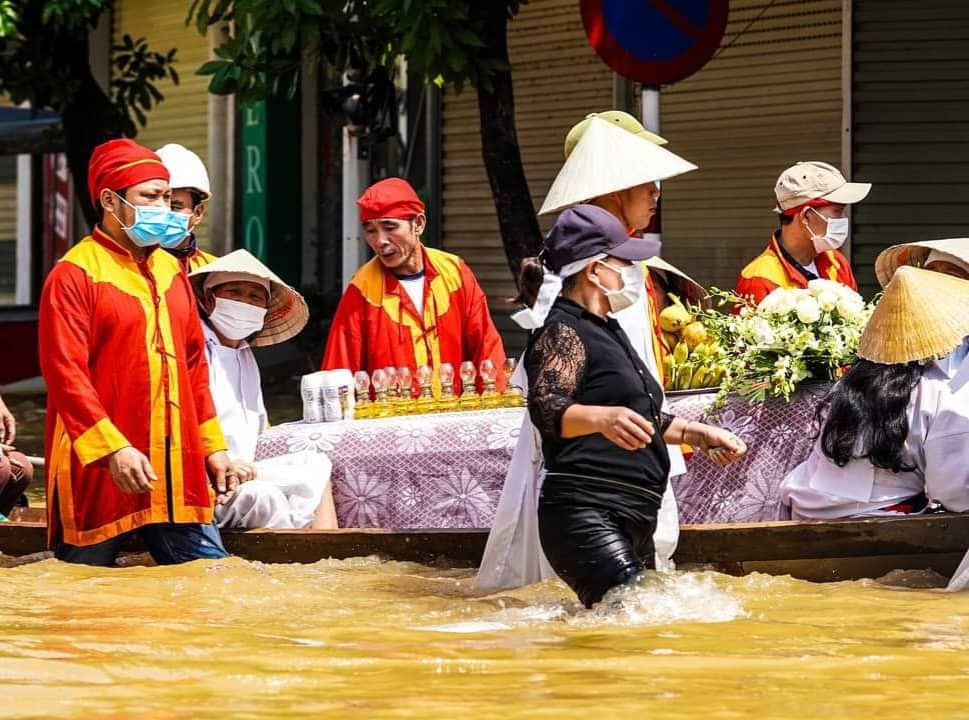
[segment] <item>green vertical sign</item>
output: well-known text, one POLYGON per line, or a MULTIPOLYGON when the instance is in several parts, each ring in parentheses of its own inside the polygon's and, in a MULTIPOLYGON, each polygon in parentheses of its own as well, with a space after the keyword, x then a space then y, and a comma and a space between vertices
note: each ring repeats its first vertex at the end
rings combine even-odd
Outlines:
POLYGON ((243 106, 241 114, 242 126, 242 150, 241 165, 242 195, 241 212, 243 247, 263 262, 267 262, 266 230, 267 226, 267 124, 266 102, 260 101, 243 106))

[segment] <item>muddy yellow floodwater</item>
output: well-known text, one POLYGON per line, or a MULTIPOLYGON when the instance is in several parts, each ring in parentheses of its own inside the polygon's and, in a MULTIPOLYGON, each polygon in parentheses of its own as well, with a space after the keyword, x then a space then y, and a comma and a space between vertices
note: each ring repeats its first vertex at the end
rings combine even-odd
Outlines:
POLYGON ((331 717, 416 718, 733 718, 764 717, 854 718, 967 717, 969 595, 887 585, 872 581, 820 584, 756 575, 740 579, 709 572, 653 574, 600 610, 579 610, 567 589, 557 581, 483 597, 474 591, 471 572, 363 559, 302 565, 265 565, 234 559, 172 567, 133 567, 109 570, 65 565, 52 560, 1 570, 0 717, 155 718, 260 718, 331 717))

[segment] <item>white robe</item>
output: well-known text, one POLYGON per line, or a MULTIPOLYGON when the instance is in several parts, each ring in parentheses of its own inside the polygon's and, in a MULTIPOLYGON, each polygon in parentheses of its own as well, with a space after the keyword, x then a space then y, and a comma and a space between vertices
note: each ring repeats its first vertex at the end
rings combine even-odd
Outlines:
MULTIPOLYGON (((538 526, 538 503, 544 476, 541 439, 527 412, 524 416, 518 441, 507 473, 496 513, 476 580, 477 588, 491 591, 519 587, 556 576, 541 548, 538 526)), ((654 537, 656 569, 670 569, 679 534, 679 518, 671 483, 667 482, 661 505, 654 537)), ((658 381, 660 377, 653 351, 652 331, 645 300, 614 315, 635 348, 658 381)), ((561 279, 547 271, 534 306, 512 316, 526 329, 531 330, 540 327, 561 289, 561 279)), ((670 463, 670 478, 686 472, 685 462, 678 446, 669 445, 670 463)), ((523 365, 520 361, 511 383, 527 391, 527 379, 523 365)))
POLYGON ((259 435, 268 427, 268 418, 263 399, 260 374, 253 352, 247 343, 242 342, 237 349, 224 346, 209 326, 203 322, 209 371, 210 389, 231 460, 254 464, 257 478, 241 484, 228 504, 216 506, 215 517, 220 527, 245 528, 309 528, 329 482, 332 466, 328 457, 315 453, 292 454, 254 463, 255 451, 259 435))
POLYGON ((969 510, 969 465, 965 457, 965 449, 969 444, 969 390, 953 392, 952 379, 942 364, 934 362, 926 367, 922 377, 912 392, 908 407, 909 433, 905 441, 905 463, 914 466, 915 470, 896 473, 874 466, 866 459, 850 460, 846 466, 840 468, 825 456, 820 447, 820 438, 816 441, 808 458, 789 473, 780 486, 780 500, 790 506, 793 519, 832 519, 853 516, 885 515, 881 508, 898 503, 923 491, 929 499, 942 503, 947 509, 960 512, 969 510))

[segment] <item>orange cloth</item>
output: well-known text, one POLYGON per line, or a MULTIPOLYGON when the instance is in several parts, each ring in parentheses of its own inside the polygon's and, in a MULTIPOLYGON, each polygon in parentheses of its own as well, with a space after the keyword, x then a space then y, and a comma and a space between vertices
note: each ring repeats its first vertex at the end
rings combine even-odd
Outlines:
MULTIPOLYGON (((787 261, 781 252, 776 235, 772 235, 768 247, 742 270, 736 284, 736 294, 750 298, 756 305, 773 290, 779 287, 790 289, 807 287, 808 281, 799 270, 787 261)), ((838 251, 827 251, 816 256, 815 262, 819 278, 835 280, 857 291, 857 285, 848 260, 838 251)))
POLYGON ((153 249, 139 262, 98 228, 58 261, 45 282, 39 308, 39 336, 41 367, 48 391, 46 446, 49 541, 59 532, 66 543, 81 546, 94 544, 150 523, 206 523, 212 520, 212 498, 204 458, 226 446, 209 391, 203 336, 194 296, 177 260, 163 250, 153 249), (129 445, 147 455, 158 477, 150 493, 123 493, 114 483, 107 464, 108 455, 129 445))
POLYGON ((443 363, 450 363, 455 371, 455 389, 459 389, 458 372, 461 361, 470 360, 477 366, 488 357, 495 363, 498 389, 504 390, 504 378, 501 371, 505 356, 502 341, 490 316, 487 300, 471 270, 458 256, 435 249, 422 248, 425 273, 423 317, 419 314, 397 277, 382 266, 378 258, 373 258, 358 270, 340 301, 330 329, 322 366, 323 370, 345 368, 353 372, 365 370, 372 375, 374 370, 386 367, 409 367, 412 371, 424 364, 436 369, 443 363))
POLYGON ((643 263, 642 268, 645 279, 647 309, 653 337, 653 350, 660 382, 665 387, 669 378, 665 378, 665 358, 672 353, 673 348, 669 347, 663 335, 659 320, 659 315, 664 305, 664 298, 660 297, 663 292, 661 288, 657 287, 651 276, 648 266, 643 263))
POLYGON ((169 180, 170 175, 160 159, 153 151, 127 138, 109 140, 94 149, 90 158, 87 181, 92 204, 96 209, 99 205, 99 194, 102 189, 120 191, 139 183, 154 179, 169 180))

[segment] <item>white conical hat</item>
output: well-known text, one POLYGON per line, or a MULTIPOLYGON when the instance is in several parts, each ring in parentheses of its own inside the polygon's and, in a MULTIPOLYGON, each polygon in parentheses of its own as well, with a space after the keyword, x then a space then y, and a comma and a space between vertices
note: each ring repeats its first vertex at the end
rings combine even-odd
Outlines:
POLYGON ((933 250, 953 256, 964 263, 969 263, 969 238, 951 238, 936 240, 924 241, 895 245, 885 249, 878 256, 875 263, 875 271, 877 279, 882 287, 887 286, 896 270, 902 265, 912 265, 921 266, 926 263, 929 255, 933 250))
POLYGON ((698 167, 666 149, 634 135, 607 121, 594 117, 589 119, 589 125, 573 151, 566 160, 554 181, 539 212, 540 215, 556 212, 606 194, 669 178, 694 170, 698 167))
POLYGON ((270 287, 270 299, 263 329, 248 342, 252 346, 264 346, 282 342, 296 336, 307 323, 309 316, 307 304, 301 294, 285 283, 274 273, 254 256, 243 248, 232 252, 190 273, 189 278, 200 302, 204 296, 204 282, 210 274, 220 272, 226 274, 227 282, 233 280, 244 280, 246 274, 268 282, 270 287))

